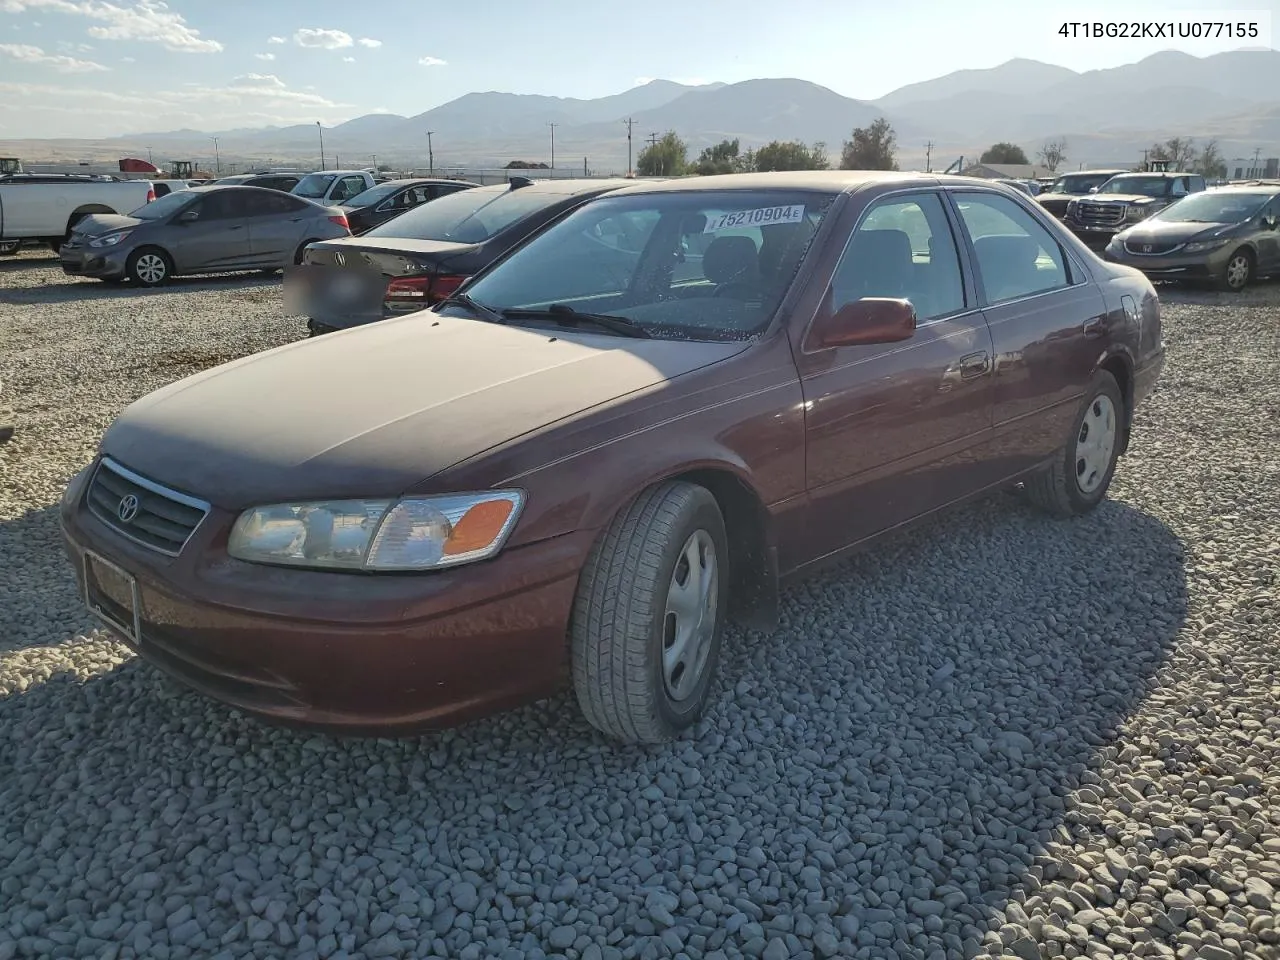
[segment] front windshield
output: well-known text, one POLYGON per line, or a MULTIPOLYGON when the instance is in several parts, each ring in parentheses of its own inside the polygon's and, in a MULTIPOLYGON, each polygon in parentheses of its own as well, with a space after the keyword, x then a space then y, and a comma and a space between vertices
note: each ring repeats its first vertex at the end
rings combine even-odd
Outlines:
MULTIPOLYGON (((556 303, 580 312, 622 317, 658 338, 724 341, 747 339, 761 332, 772 318, 835 195, 808 191, 751 190, 677 191, 600 198, 592 200, 527 243, 465 289, 468 296, 493 311, 544 310, 556 303)), ((449 306, 444 311, 471 316, 464 305, 449 306)), ((510 322, 541 322, 513 317, 510 322)))
POLYGON ((1162 197, 1168 194, 1173 180, 1163 177, 1117 176, 1108 181, 1098 189, 1097 194, 1111 194, 1136 195, 1152 197, 1162 197))
POLYGON ((1230 224, 1243 222, 1254 216, 1271 197, 1265 195, 1244 193, 1240 194, 1200 192, 1177 201, 1155 215, 1154 219, 1170 222, 1197 222, 1230 224))
POLYGON ((1056 194, 1071 194, 1075 195, 1086 194, 1094 187, 1101 187, 1112 175, 1095 175, 1067 175, 1060 178, 1055 182, 1049 192, 1056 194))
POLYGON ((330 186, 336 178, 336 174, 311 174, 303 178, 292 190, 293 195, 314 199, 324 198, 330 186))
POLYGON ((517 221, 566 199, 567 194, 542 191, 529 187, 514 189, 504 186, 500 188, 475 188, 460 191, 418 206, 367 232, 363 236, 382 236, 474 244, 483 243, 517 221))
POLYGON ((403 185, 394 182, 374 186, 344 201, 345 206, 358 207, 369 206, 380 202, 402 188, 403 185))
POLYGON ((172 192, 140 207, 130 213, 131 217, 144 220, 161 220, 177 212, 193 200, 196 195, 188 190, 172 192))

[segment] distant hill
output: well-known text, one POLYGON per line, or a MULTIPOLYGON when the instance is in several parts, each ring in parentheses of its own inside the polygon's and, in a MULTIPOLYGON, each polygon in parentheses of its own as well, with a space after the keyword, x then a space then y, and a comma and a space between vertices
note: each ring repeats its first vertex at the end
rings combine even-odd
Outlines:
MULTIPOLYGON (((324 131, 326 154, 340 158, 377 155, 380 162, 422 166, 426 159, 426 131, 432 130, 437 165, 502 166, 511 159, 548 160, 551 123, 555 123, 557 166, 577 167, 583 158, 602 171, 625 169, 627 143, 623 119, 634 119, 633 152, 638 154, 650 134, 676 130, 693 152, 722 139, 738 137, 745 149, 776 139, 826 142, 833 158, 853 128, 886 116, 897 133, 900 162, 905 166, 922 165, 926 141, 933 143, 932 161, 942 167, 959 155, 974 156, 995 141, 1014 141, 1032 155, 1051 137, 1068 139, 1067 165, 1135 159, 1155 140, 1175 136, 1216 139, 1225 158, 1280 155, 1280 51, 1248 49, 1199 58, 1181 52, 1161 52, 1132 65, 1081 73, 1021 57, 992 68, 963 70, 898 89, 874 101, 859 101, 800 78, 769 78, 695 86, 658 79, 608 97, 581 99, 491 91, 471 93, 411 117, 382 113, 359 116, 324 131)), ((211 152, 209 137, 218 136, 222 158, 313 161, 319 149, 315 125, 217 132, 181 130, 95 141, 22 141, 0 144, 0 152, 19 156, 120 157, 150 146, 177 158, 204 158, 211 152)))

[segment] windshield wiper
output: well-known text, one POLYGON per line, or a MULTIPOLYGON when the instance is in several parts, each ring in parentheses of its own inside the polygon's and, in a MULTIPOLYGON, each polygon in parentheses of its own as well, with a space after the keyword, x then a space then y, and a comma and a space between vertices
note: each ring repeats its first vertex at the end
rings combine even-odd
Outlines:
POLYGON ((571 325, 591 324, 626 337, 651 339, 652 335, 646 330, 626 318, 603 314, 580 312, 567 305, 561 304, 554 304, 544 309, 527 309, 515 308, 502 311, 501 316, 510 319, 546 319, 571 325))
POLYGON ((487 321, 500 324, 504 322, 504 316, 491 308, 476 301, 466 294, 454 294, 441 301, 441 307, 455 304, 463 306, 487 321))

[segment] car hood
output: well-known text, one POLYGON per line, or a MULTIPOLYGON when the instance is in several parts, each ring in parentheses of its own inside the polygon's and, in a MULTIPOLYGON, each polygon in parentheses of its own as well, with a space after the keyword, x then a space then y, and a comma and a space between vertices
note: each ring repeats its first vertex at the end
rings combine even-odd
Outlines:
POLYGON ((147 222, 141 219, 124 215, 108 214, 92 214, 81 219, 75 226, 74 232, 90 237, 96 237, 119 230, 135 227, 147 222))
POLYGON ((1164 222, 1156 220, 1148 220, 1123 232, 1123 239, 1132 244, 1153 243, 1183 243, 1195 240, 1207 240, 1214 239, 1231 231, 1237 224, 1190 222, 1164 222))
POLYGON ((1166 198, 1155 198, 1145 195, 1106 194, 1107 195, 1089 194, 1077 199, 1086 199, 1090 202, 1109 203, 1144 204, 1157 202, 1166 198))
POLYGON ((140 473, 228 509, 305 498, 393 496, 466 458, 592 408, 732 356, 747 344, 635 339, 558 329, 551 333, 423 312, 280 347, 202 372, 146 396, 127 407, 103 437, 102 451, 140 473))

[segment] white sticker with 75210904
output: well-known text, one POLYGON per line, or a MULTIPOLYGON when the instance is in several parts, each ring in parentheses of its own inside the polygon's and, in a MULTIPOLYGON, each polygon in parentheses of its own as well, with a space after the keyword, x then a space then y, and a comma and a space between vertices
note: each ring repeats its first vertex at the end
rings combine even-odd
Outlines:
POLYGON ((794 204, 729 212, 721 215, 709 217, 703 232, 712 233, 730 229, 754 227, 776 224, 797 223, 805 218, 805 204, 794 204))

